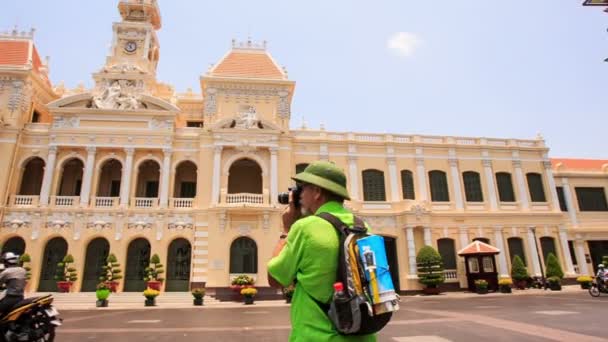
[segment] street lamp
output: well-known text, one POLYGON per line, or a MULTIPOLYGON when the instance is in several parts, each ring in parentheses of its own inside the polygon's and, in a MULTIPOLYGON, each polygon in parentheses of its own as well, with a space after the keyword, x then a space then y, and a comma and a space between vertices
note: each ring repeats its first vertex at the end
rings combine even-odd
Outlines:
POLYGON ((544 290, 547 290, 547 283, 545 279, 542 261, 540 256, 536 235, 536 227, 531 227, 531 230, 533 234, 535 246, 536 248, 537 256, 540 268, 541 273, 541 277, 544 290))

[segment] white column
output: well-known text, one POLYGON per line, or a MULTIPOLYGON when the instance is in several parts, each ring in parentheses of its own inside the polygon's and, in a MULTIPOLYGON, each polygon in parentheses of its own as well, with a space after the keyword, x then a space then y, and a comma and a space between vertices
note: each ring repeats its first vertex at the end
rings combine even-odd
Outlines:
POLYGON ((552 203, 553 211, 560 212, 560 208, 559 201, 557 193, 555 180, 553 175, 551 162, 547 158, 543 163, 545 170, 546 177, 548 185, 552 203))
POLYGON ((425 168, 424 159, 422 155, 422 148, 416 148, 416 170, 418 183, 417 188, 420 201, 428 201, 429 196, 427 192, 428 186, 427 188, 426 173, 425 168))
POLYGON ((584 242, 583 240, 576 240, 576 247, 577 259, 579 267, 579 271, 581 275, 590 275, 588 265, 586 261, 586 257, 585 253, 584 242))
POLYGON ((133 162, 134 148, 125 148, 126 157, 125 160, 125 165, 123 166, 122 173, 120 191, 120 206, 124 208, 128 206, 129 202, 130 193, 131 185, 130 187, 133 166, 133 162))
POLYGON ((579 226, 578 225, 578 221, 576 213, 576 211, 573 200, 572 192, 567 178, 562 178, 562 183, 564 195, 565 200, 568 214, 572 225, 575 227, 579 226))
POLYGON ((397 171, 396 162, 396 158, 393 156, 391 156, 387 159, 388 163, 388 167, 389 175, 391 190, 391 201, 396 202, 400 201, 398 185, 397 171))
POLYGON ((357 164, 356 150, 356 146, 352 144, 349 144, 348 149, 348 157, 350 190, 349 193, 351 200, 356 201, 359 199, 359 178, 357 164))
POLYGON ((82 207, 88 206, 91 190, 94 166, 96 150, 96 147, 92 146, 86 147, 87 155, 85 167, 83 175, 82 191, 81 192, 80 203, 82 207))
POLYGON ((530 253, 530 258, 533 266, 533 270, 532 271, 533 275, 540 276, 541 274, 540 270, 539 257, 538 251, 536 245, 535 237, 533 231, 534 227, 528 227, 528 233, 527 231, 528 238, 528 242, 530 253))
POLYGON ((524 210, 529 210, 529 206, 528 193, 527 189, 526 184, 521 166, 521 160, 513 160, 513 165, 515 172, 516 180, 518 187, 519 196, 519 200, 521 204, 521 208, 524 210))
POLYGON ((163 163, 161 175, 160 203, 160 208, 166 208, 168 204, 168 198, 169 188, 171 169, 171 159, 172 153, 171 149, 163 149, 164 156, 163 157, 163 163))
POLYGON ((406 229, 406 234, 408 250, 408 254, 409 268, 408 272, 410 277, 415 277, 417 274, 416 251, 415 242, 414 238, 413 227, 409 226, 406 229))
POLYGON ((270 204, 277 204, 278 190, 278 162, 277 157, 278 147, 271 147, 270 150, 271 177, 270 188, 270 197, 271 195, 270 204))
POLYGON ((503 227, 499 226, 494 227, 495 233, 495 241, 496 247, 501 251, 498 255, 499 267, 499 277, 509 277, 509 269, 508 271, 506 256, 507 252, 505 249, 503 233, 503 227))
POLYGON ((40 205, 44 206, 48 205, 49 201, 49 197, 52 183, 55 166, 57 150, 57 146, 49 146, 47 159, 44 171, 43 179, 41 187, 40 197, 39 201, 40 205))
POLYGON ((564 257, 566 269, 566 274, 571 276, 575 275, 574 268, 572 260, 568 243, 567 231, 565 226, 561 225, 559 227, 559 233, 560 241, 562 249, 562 253, 564 257))
POLYGON ((486 186, 489 192, 487 196, 488 196, 490 203, 490 209, 495 212, 498 208, 497 195, 494 174, 492 170, 492 161, 489 159, 483 159, 482 161, 484 169, 485 174, 486 186))
POLYGON ((431 228, 429 227, 424 227, 424 240, 425 246, 432 246, 431 232, 431 228))
POLYGON ((468 233, 468 229, 465 227, 461 227, 459 228, 460 244, 460 249, 462 249, 468 246, 469 242, 468 233))
POLYGON ((460 174, 458 168, 458 161, 454 156, 448 159, 450 167, 451 173, 451 177, 455 196, 456 210, 464 210, 463 199, 463 194, 460 179, 460 174))
POLYGON ((214 146, 214 161, 213 168, 212 191, 212 198, 211 200, 212 204, 219 204, 220 184, 220 169, 221 155, 223 147, 221 146, 214 146))

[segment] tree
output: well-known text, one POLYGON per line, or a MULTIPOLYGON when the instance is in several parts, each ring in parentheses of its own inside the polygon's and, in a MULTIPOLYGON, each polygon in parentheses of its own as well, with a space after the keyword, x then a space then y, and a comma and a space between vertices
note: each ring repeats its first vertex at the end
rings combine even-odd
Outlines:
POLYGON ((21 267, 23 267, 26 271, 26 281, 30 280, 31 278, 31 266, 30 268, 28 264, 31 262, 31 258, 28 253, 24 253, 24 254, 20 256, 19 260, 21 267))
POLYGON ((60 281, 66 281, 73 282, 77 280, 77 272, 75 268, 70 265, 74 262, 74 258, 71 254, 67 254, 62 261, 57 264, 57 270, 55 280, 60 281))
POLYGON ((556 277, 560 279, 560 280, 564 278, 564 273, 559 262, 557 258, 553 253, 549 253, 547 257, 546 264, 546 272, 547 278, 554 277, 556 277))
POLYGON ((159 255, 155 254, 151 257, 150 261, 149 266, 145 269, 146 275, 144 279, 146 281, 159 281, 161 282, 165 279, 161 277, 164 272, 163 266, 160 262, 160 260, 159 255))
POLYGON ((120 265, 117 261, 115 254, 110 254, 106 260, 106 264, 102 266, 102 276, 99 277, 99 280, 103 282, 111 282, 122 279, 121 271, 120 269, 120 265))
POLYGON ((438 285, 444 282, 445 279, 443 271, 443 264, 441 256, 432 246, 425 246, 420 249, 416 258, 419 282, 430 288, 434 288, 438 285))
POLYGON ((529 273, 522 260, 518 255, 515 255, 512 261, 511 270, 511 275, 512 279, 516 281, 520 281, 527 280, 529 277, 529 273))

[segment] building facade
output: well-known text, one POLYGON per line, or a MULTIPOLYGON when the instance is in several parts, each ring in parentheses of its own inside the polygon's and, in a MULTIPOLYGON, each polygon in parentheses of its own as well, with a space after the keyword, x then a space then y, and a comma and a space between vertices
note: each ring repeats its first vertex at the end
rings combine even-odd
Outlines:
POLYGON ((235 42, 225 56, 200 77, 200 92, 175 93, 171 87, 155 80, 160 48, 156 32, 161 26, 160 10, 155 0, 120 0, 118 7, 122 20, 113 24, 113 42, 103 67, 93 74, 94 89, 54 87, 48 79, 48 63, 41 60, 34 44, 33 33, 8 32, 0 36, 0 168, 0 242, 5 250, 28 254, 32 257, 30 290, 55 291, 55 265, 68 253, 74 256, 79 279, 75 284, 75 291, 94 291, 100 268, 109 252, 116 255, 125 274, 119 290, 136 291, 144 289, 143 273, 151 254, 158 254, 165 265, 165 291, 187 291, 190 286, 227 287, 235 274, 251 274, 260 287, 268 285, 265 266, 280 235, 283 206, 277 203, 277 194, 292 185, 290 177, 314 160, 330 160, 345 170, 352 200, 345 204, 384 236, 396 286, 402 291, 420 289, 416 274, 416 252, 424 245, 432 245, 443 255, 447 282, 467 288, 464 261, 455 253, 476 238, 500 248, 496 263, 499 275, 508 276, 512 257, 520 254, 531 273, 539 275, 547 253, 556 253, 568 278, 591 273, 603 254, 608 256, 608 211, 605 190, 608 185, 608 160, 550 159, 543 137, 527 140, 469 137, 331 132, 320 129, 290 129, 291 103, 296 84, 268 53, 265 43, 235 42))

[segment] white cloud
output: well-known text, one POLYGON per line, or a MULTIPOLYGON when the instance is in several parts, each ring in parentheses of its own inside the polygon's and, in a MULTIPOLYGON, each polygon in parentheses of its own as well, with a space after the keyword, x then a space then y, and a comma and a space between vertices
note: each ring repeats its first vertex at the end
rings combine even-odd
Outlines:
POLYGON ((396 32, 388 39, 387 43, 387 47, 392 51, 398 55, 404 57, 408 57, 412 55, 414 51, 419 45, 421 41, 415 34, 407 32, 396 32))

